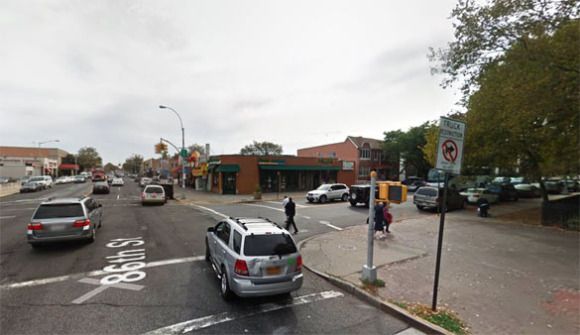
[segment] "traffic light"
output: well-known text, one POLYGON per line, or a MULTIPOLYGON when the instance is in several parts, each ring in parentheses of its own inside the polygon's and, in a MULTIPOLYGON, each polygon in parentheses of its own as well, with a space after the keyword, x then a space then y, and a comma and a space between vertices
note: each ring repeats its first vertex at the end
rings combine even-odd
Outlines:
POLYGON ((383 202, 390 202, 398 204, 407 200, 407 186, 400 183, 402 182, 386 181, 377 182, 378 190, 378 196, 376 197, 376 201, 383 202))
POLYGON ((155 144, 155 153, 160 154, 167 151, 168 148, 166 144, 162 142, 155 144))

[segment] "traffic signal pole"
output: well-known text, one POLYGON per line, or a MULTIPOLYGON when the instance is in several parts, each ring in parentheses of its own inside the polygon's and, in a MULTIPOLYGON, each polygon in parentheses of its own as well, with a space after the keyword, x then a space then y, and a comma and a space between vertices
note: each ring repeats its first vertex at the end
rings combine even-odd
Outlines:
POLYGON ((371 180, 369 200, 368 233, 367 260, 367 264, 363 265, 362 274, 362 280, 372 283, 376 282, 377 276, 377 270, 375 266, 373 266, 373 259, 374 237, 374 229, 375 213, 374 209, 375 205, 376 187, 376 177, 377 175, 375 171, 372 171, 370 177, 371 175, 371 180))

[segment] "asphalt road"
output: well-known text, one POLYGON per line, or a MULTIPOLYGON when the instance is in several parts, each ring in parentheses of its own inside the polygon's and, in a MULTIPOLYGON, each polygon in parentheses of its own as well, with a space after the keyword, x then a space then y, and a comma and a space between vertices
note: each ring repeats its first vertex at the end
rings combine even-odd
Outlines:
MULTIPOLYGON (((25 241, 26 226, 36 206, 47 197, 79 196, 90 192, 91 184, 56 185, 53 189, 35 193, 11 195, 0 200, 0 334, 135 334, 152 332, 167 333, 195 332, 200 333, 322 333, 395 334, 409 328, 406 324, 340 290, 307 271, 303 287, 289 297, 273 297, 254 299, 242 299, 226 302, 220 298, 216 276, 204 260, 204 238, 207 227, 215 224, 219 213, 238 216, 265 216, 282 223, 284 216, 278 203, 237 204, 202 208, 170 201, 164 206, 142 207, 139 202, 139 189, 135 182, 126 180, 126 186, 113 188, 111 194, 94 196, 104 207, 103 227, 99 230, 95 243, 64 243, 33 250, 25 241), (110 263, 120 257, 111 257, 128 250, 136 250, 139 259, 148 265, 126 279, 135 281, 117 285, 100 285, 99 280, 111 274, 102 271, 104 267, 113 265, 114 269, 122 265, 110 263)), ((299 240, 317 234, 364 222, 368 211, 364 209, 353 209, 343 203, 308 205, 299 203, 297 221, 301 233, 295 236, 299 240)))

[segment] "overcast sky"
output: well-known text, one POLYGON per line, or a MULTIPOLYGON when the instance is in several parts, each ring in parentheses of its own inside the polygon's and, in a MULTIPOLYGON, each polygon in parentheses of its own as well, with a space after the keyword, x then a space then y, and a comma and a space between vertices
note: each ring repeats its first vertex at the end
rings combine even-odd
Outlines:
POLYGON ((83 146, 94 146, 106 162, 120 163, 133 153, 154 157, 153 145, 162 137, 181 144, 180 122, 172 112, 157 108, 160 103, 175 108, 183 117, 186 144, 211 143, 213 154, 239 153, 240 148, 254 140, 281 143, 285 154, 295 154, 298 148, 342 141, 349 135, 382 139, 384 131, 408 128, 439 117, 456 108, 457 92, 439 87, 440 77, 431 75, 427 56, 429 46, 442 47, 452 40, 450 13, 455 3, 451 0, 393 1, 215 1, 32 1, 2 0, 0 6, 0 145, 33 146, 36 141, 59 139, 58 147, 73 153, 83 146))

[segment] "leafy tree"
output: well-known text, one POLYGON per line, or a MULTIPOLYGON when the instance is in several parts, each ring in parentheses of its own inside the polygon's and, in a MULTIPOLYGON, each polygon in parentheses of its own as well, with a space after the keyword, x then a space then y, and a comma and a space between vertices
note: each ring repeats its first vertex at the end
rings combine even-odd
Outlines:
POLYGON ((77 162, 80 166, 80 170, 87 170, 92 168, 102 166, 102 159, 99 155, 95 148, 91 147, 84 147, 79 150, 77 157, 77 162))
POLYGON ((75 156, 73 154, 69 154, 63 158, 62 159, 62 163, 65 164, 75 164, 75 156))
POLYGON ((240 154, 245 155, 256 155, 260 156, 277 155, 281 155, 283 151, 282 146, 269 142, 261 142, 253 141, 252 144, 247 145, 241 149, 240 154))
POLYGON ((385 138, 383 146, 383 150, 388 161, 396 163, 402 158, 404 161, 404 165, 402 168, 406 171, 412 168, 416 171, 419 176, 426 176, 427 172, 433 166, 424 158, 423 149, 426 143, 425 135, 427 130, 432 124, 428 122, 416 127, 412 127, 406 132, 399 130, 384 132, 385 138))
POLYGON ((205 154, 205 146, 196 143, 194 144, 189 146, 188 149, 190 153, 194 153, 192 152, 196 151, 200 153, 200 157, 203 157, 205 154))
POLYGON ((111 173, 117 170, 119 170, 118 169, 117 165, 114 164, 109 162, 109 163, 106 164, 103 169, 104 169, 105 173, 111 173))
POLYGON ((139 173, 144 160, 143 156, 137 154, 133 154, 128 158, 125 161, 123 165, 123 170, 128 171, 132 173, 139 173))
MULTIPOLYGON (((432 69, 432 73, 441 73, 445 75, 442 85, 446 87, 459 82, 464 95, 463 103, 467 103, 467 99, 479 86, 478 79, 482 72, 489 66, 495 64, 503 58, 505 53, 515 44, 526 46, 528 42, 540 36, 551 34, 567 23, 579 17, 580 7, 578 0, 562 0, 556 1, 534 0, 497 0, 485 1, 459 0, 451 15, 453 22, 455 40, 448 44, 448 48, 436 50, 430 49, 429 58, 436 64, 432 69)), ((534 51, 528 50, 527 57, 535 57, 551 70, 570 71, 577 72, 578 68, 570 67, 566 60, 557 58, 544 58, 540 55, 534 55, 534 51)))

